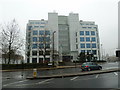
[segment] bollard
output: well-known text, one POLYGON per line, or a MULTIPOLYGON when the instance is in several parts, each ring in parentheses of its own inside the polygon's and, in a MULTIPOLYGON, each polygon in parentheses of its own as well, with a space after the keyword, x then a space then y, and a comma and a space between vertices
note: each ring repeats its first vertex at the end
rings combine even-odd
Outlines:
POLYGON ((33 77, 36 78, 37 76, 37 69, 33 69, 33 77))

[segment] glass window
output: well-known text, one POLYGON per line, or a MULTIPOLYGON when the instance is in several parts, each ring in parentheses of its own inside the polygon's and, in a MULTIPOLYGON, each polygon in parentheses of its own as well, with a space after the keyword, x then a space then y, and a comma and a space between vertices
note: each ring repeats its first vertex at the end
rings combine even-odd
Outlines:
POLYGON ((50 48, 50 44, 46 44, 46 48, 50 48))
POLYGON ((91 29, 93 27, 87 27, 91 29))
POLYGON ((96 50, 92 50, 92 53, 95 54, 96 54, 96 50))
POLYGON ((45 31, 45 35, 50 35, 50 31, 45 31))
POLYGON ((39 44, 39 48, 44 48, 44 44, 39 44))
POLYGON ((44 41, 44 37, 39 37, 39 41, 42 42, 44 41))
POLYGON ((43 63, 43 58, 39 58, 39 63, 43 63))
POLYGON ((32 30, 32 26, 28 26, 28 30, 32 30))
POLYGON ((89 31, 85 31, 86 35, 89 35, 89 31))
POLYGON ((80 31, 80 35, 84 35, 84 31, 80 31))
POLYGON ((32 55, 34 56, 37 56, 37 51, 32 51, 32 55))
POLYGON ((37 63, 37 58, 32 58, 32 63, 37 63))
POLYGON ((43 51, 39 51, 39 55, 43 55, 43 51))
POLYGON ((90 48, 90 43, 87 43, 86 46, 86 48, 90 48))
POLYGON ((96 43, 93 43, 92 46, 92 48, 96 48, 96 43))
POLYGON ((37 42, 37 37, 33 37, 33 42, 37 42))
POLYGON ((89 42, 90 41, 90 37, 86 37, 86 42, 89 42))
POLYGON ((96 38, 94 37, 92 37, 92 41, 95 42, 96 40, 96 38))
POLYGON ((39 31, 39 35, 44 35, 44 31, 39 31))
POLYGON ((45 40, 47 42, 51 41, 50 40, 50 37, 46 37, 45 40))
POLYGON ((86 27, 81 27, 84 28, 88 28, 86 27))
POLYGON ((34 28, 39 28, 39 26, 34 26, 34 28))
POLYGON ((83 42, 84 42, 84 37, 80 37, 80 41, 83 42))
POLYGON ((35 22, 35 24, 40 24, 40 22, 35 22))
POLYGON ((91 31, 91 35, 95 35, 95 31, 91 31))
POLYGON ((86 51, 90 53, 91 51, 92 50, 88 50, 86 51))
POLYGON ((85 48, 85 44, 80 44, 81 48, 85 48))
POLYGON ((50 51, 46 51, 45 53, 46 55, 50 55, 50 51))
POLYGON ((34 32, 33 30, 33 35, 38 35, 38 31, 36 29, 34 32))
POLYGON ((81 52, 85 52, 85 50, 81 50, 81 52))
POLYGON ((44 28, 46 26, 41 26, 39 27, 44 28))
POLYGON ((33 49, 37 48, 37 44, 33 44, 32 47, 33 49))

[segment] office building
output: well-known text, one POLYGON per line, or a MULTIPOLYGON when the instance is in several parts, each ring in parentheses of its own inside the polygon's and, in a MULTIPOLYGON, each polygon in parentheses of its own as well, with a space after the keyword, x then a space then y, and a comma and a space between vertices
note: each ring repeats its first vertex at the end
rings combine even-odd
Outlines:
POLYGON ((58 13, 54 13, 48 13, 48 21, 46 20, 29 20, 27 27, 26 40, 29 45, 26 44, 26 50, 29 51, 30 51, 30 55, 28 59, 29 62, 30 60, 30 63, 34 63, 47 62, 53 61, 53 52, 57 54, 54 56, 58 58, 54 58, 55 61, 73 61, 77 60, 78 56, 81 52, 85 52, 87 54, 88 51, 90 54, 94 54, 94 58, 95 60, 99 60, 100 58, 100 49, 99 44, 100 46, 99 37, 98 26, 93 22, 89 21, 85 21, 79 20, 79 15, 76 13, 71 13, 67 16, 62 15, 58 15, 58 13), (46 57, 43 52, 43 54, 40 53, 45 51, 44 50, 49 51, 49 55, 47 56, 46 57), (45 42, 50 47, 46 49, 39 49, 45 47, 45 42), (40 38, 44 38, 42 37, 47 38, 47 42, 40 38), (49 32, 49 34, 42 34, 42 35, 40 34, 44 32, 49 32), (27 48, 31 48, 31 50, 29 49, 27 48))

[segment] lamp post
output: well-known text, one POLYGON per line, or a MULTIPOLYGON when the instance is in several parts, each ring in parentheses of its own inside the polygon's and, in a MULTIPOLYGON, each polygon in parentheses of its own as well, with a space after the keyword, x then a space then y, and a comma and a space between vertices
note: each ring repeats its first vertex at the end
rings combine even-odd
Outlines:
POLYGON ((53 67, 54 65, 54 35, 56 32, 55 30, 53 33, 53 53, 52 57, 53 61, 53 67))

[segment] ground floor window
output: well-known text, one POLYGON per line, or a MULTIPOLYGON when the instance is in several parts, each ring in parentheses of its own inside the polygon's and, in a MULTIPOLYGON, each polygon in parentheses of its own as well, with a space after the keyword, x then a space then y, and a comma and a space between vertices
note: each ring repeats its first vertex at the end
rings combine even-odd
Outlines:
POLYGON ((39 58, 39 63, 43 63, 43 58, 39 58))
POLYGON ((37 63, 37 58, 32 58, 32 63, 37 63))

